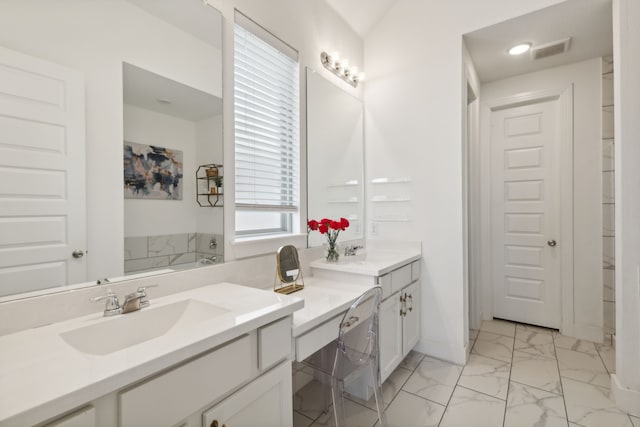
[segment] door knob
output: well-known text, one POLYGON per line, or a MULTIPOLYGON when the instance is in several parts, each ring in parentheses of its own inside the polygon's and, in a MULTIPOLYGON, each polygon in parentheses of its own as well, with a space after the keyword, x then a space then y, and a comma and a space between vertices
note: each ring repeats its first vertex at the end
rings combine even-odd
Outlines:
POLYGON ((78 259, 83 257, 84 255, 84 251, 82 250, 74 250, 72 253, 72 255, 73 257, 78 259))
POLYGON ((549 240, 547 243, 549 246, 554 247, 558 244, 557 243, 555 240, 549 240))

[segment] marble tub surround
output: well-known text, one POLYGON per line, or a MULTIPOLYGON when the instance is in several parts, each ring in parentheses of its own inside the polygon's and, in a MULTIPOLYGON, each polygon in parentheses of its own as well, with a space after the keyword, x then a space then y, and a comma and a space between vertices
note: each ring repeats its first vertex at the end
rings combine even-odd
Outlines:
POLYGON ((125 273, 196 263, 199 259, 216 257, 215 263, 223 263, 224 251, 224 243, 222 234, 202 233, 186 233, 133 237, 125 237, 125 264, 124 269, 125 273), (210 243, 213 239, 217 244, 213 248, 210 243))
POLYGON ((191 300, 218 307, 222 311, 214 317, 206 317, 195 325, 175 331, 171 329, 158 337, 105 354, 97 356, 82 352, 69 345, 62 337, 64 333, 82 327, 125 319, 125 316, 141 316, 144 312, 130 313, 118 318, 103 318, 100 313, 0 337, 0 397, 0 425, 32 425, 107 394, 233 339, 248 332, 292 313, 304 305, 301 299, 228 283, 221 283, 154 299, 146 312, 181 301, 191 300))
MULTIPOLYGON (((603 361, 615 352, 611 347, 571 339, 551 330, 501 321, 485 321, 479 331, 470 331, 470 345, 488 346, 480 338, 489 333, 515 342, 519 340, 534 346, 541 342, 545 347, 551 338, 554 351, 547 356, 514 350, 517 344, 511 345, 509 360, 484 356, 473 351, 466 366, 462 367, 428 357, 412 351, 383 385, 388 426, 398 427, 421 426, 458 427, 464 426, 511 427, 556 427, 640 427, 640 420, 617 409, 608 388, 564 376, 556 358, 557 353, 569 364, 574 356, 578 366, 581 356, 592 356, 592 347, 603 361), (553 387, 547 387, 550 391, 540 388, 540 367, 546 368, 546 375, 553 387), (574 350, 565 349, 557 345, 572 346, 574 350), (543 361, 538 364, 526 361, 543 361)), ((367 417, 376 414, 367 403, 348 397, 353 403, 350 408, 357 426, 374 427, 367 417)), ((324 420, 299 405, 294 412, 294 426, 320 426, 324 420)), ((298 392, 295 398, 302 399, 314 389, 312 384, 298 392)), ((503 356, 503 344, 498 343, 500 350, 495 353, 503 356)))

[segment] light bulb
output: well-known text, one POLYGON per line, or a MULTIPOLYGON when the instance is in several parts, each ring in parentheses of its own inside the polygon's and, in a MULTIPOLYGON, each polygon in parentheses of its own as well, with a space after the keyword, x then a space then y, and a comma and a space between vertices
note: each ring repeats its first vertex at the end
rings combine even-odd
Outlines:
POLYGON ((358 67, 356 66, 352 66, 349 70, 349 71, 348 75, 351 80, 355 80, 358 73, 358 67))
POLYGON ((335 66, 339 63, 340 59, 340 54, 338 51, 334 51, 329 57, 329 61, 331 65, 335 66))
POLYGON ((348 74, 349 64, 349 63, 348 59, 344 58, 346 59, 342 59, 340 63, 340 70, 344 75, 348 74))
POLYGON ((520 55, 526 52, 530 49, 531 45, 531 43, 523 43, 514 46, 509 49, 508 53, 513 56, 520 55))
POLYGON ((357 81, 360 82, 364 81, 366 78, 366 74, 364 72, 360 72, 357 76, 357 81))

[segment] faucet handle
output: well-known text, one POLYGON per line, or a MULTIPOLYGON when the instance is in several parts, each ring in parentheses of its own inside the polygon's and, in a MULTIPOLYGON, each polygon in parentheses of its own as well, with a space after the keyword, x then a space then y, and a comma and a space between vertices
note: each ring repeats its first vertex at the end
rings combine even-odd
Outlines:
POLYGON ((154 285, 142 286, 138 288, 136 292, 140 299, 140 308, 146 307, 149 306, 150 302, 147 297, 146 290, 146 289, 159 286, 156 284, 154 285))
POLYGON ((111 289, 107 289, 107 295, 90 298, 90 302, 98 302, 106 300, 105 308, 104 312, 104 316, 108 316, 116 314, 119 314, 120 310, 120 305, 117 294, 113 293, 111 289))

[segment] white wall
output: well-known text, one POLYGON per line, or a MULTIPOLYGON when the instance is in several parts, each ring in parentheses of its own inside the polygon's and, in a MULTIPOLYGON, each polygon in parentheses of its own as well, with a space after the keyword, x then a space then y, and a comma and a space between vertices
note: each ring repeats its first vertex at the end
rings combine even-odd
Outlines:
POLYGON ((111 277, 123 272, 124 244, 122 152, 123 135, 122 65, 124 61, 220 97, 222 82, 219 50, 171 26, 122 0, 96 1, 63 0, 54 2, 39 0, 7 0, 0 2, 0 45, 81 71, 85 74, 86 90, 87 174, 88 278, 111 277))
POLYGON ((124 141, 147 145, 155 145, 171 149, 183 151, 182 200, 124 199, 124 237, 130 237, 149 236, 167 234, 192 233, 196 232, 196 217, 198 208, 195 199, 196 141, 196 126, 194 122, 162 114, 141 108, 124 104, 124 141))
POLYGON ((636 415, 640 415, 640 370, 638 366, 640 355, 640 220, 640 167, 640 79, 640 25, 640 2, 633 0, 614 0, 614 78, 615 120, 615 174, 616 186, 615 190, 616 218, 615 222, 616 236, 616 332, 617 336, 616 363, 616 374, 612 375, 612 389, 618 406, 636 415))
MULTIPOLYGON (((563 90, 573 85, 573 108, 574 112, 573 131, 574 136, 573 147, 573 263, 573 308, 572 325, 562 324, 562 333, 593 341, 602 342, 603 313, 602 304, 603 285, 602 278, 602 218, 601 195, 602 191, 601 174, 602 151, 601 138, 601 77, 602 61, 600 57, 581 62, 496 81, 481 86, 481 105, 487 105, 496 100, 516 95, 552 90, 563 90)), ((491 318, 492 287, 490 280, 482 285, 485 292, 485 318, 491 318)), ((481 158, 488 159, 490 150, 490 141, 483 138, 481 158)), ((484 130, 489 124, 488 109, 484 107, 481 122, 484 130)), ((488 165, 484 163, 481 182, 489 182, 488 165)), ((490 218, 484 218, 483 227, 490 227, 490 218)), ((489 194, 482 194, 482 200, 489 204, 489 194)), ((488 240, 482 248, 486 254, 490 247, 488 240)), ((483 136, 489 133, 482 131, 483 136)))
POLYGON ((462 125, 463 121, 462 34, 548 6, 562 2, 558 0, 467 0, 433 1, 399 0, 365 38, 365 68, 368 76, 365 88, 365 128, 367 179, 372 178, 372 171, 387 169, 389 175, 412 177, 411 222, 378 224, 376 236, 369 234, 369 238, 419 239, 423 241, 422 292, 422 336, 418 349, 434 356, 460 363, 465 362, 464 322, 462 204, 462 125))
MULTIPOLYGON (((197 145, 196 152, 198 165, 212 163, 223 164, 223 118, 221 114, 196 123, 196 133, 197 145)), ((223 208, 201 208, 197 209, 197 222, 196 231, 200 233, 223 234, 224 230, 223 208)), ((220 173, 226 181, 226 171, 224 167, 220 173)), ((204 203, 205 198, 201 198, 201 203, 204 203)), ((225 186, 225 181, 223 181, 223 193, 225 186)), ((224 203, 224 197, 221 202, 224 203)))
POLYGON ((323 67, 320 61, 321 51, 339 51, 342 57, 348 58, 351 64, 363 69, 363 40, 323 1, 275 0, 264 1, 246 0, 209 0, 210 3, 220 10, 225 18, 225 30, 223 40, 224 80, 231 83, 233 74, 233 35, 234 7, 298 51, 300 67, 300 115, 301 119, 300 136, 301 141, 300 160, 301 173, 300 190, 300 221, 297 225, 301 234, 297 236, 246 243, 233 243, 235 228, 234 208, 232 203, 234 195, 233 168, 234 159, 233 106, 233 88, 231 84, 224 85, 225 171, 225 260, 273 252, 281 245, 287 243, 302 247, 306 247, 306 220, 307 216, 306 201, 306 90, 305 67, 310 67, 335 84, 354 96, 362 98, 362 86, 355 89, 335 76, 323 67))

